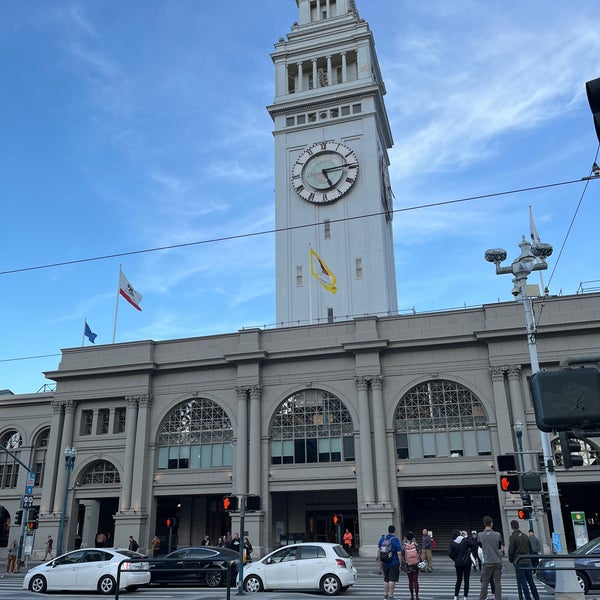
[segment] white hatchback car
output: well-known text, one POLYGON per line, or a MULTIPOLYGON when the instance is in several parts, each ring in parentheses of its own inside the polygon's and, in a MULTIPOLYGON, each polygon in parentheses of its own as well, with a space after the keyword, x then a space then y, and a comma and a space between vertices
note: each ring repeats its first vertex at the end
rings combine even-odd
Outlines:
MULTIPOLYGON (((43 593, 47 591, 77 591, 82 590, 97 591, 103 594, 115 594, 118 568, 120 563, 129 559, 139 559, 146 558, 141 554, 124 549, 104 548, 85 548, 66 553, 50 561, 30 569, 25 575, 22 587, 33 592, 43 593)), ((149 562, 124 562, 121 567, 120 582, 120 588, 129 591, 134 591, 139 587, 149 584, 151 576, 149 570, 149 562)))
POLYGON ((353 566, 352 559, 341 545, 332 543, 309 542, 285 546, 272 552, 261 559, 244 566, 243 572, 244 582, 243 588, 247 592, 258 592, 264 590, 320 590, 323 594, 332 596, 346 590, 357 581, 357 571, 353 566))

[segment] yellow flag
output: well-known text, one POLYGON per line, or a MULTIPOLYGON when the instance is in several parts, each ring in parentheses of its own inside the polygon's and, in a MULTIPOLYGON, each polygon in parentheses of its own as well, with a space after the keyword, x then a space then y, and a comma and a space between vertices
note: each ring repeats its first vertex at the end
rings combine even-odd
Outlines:
POLYGON ((337 279, 327 265, 311 247, 310 250, 311 273, 319 282, 324 288, 333 294, 337 294, 337 288, 335 285, 337 279))

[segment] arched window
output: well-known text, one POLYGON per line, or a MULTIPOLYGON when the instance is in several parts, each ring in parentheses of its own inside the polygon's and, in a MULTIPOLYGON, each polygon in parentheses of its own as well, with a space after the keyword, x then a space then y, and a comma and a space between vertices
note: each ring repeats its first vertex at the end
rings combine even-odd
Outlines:
POLYGON ((487 417, 483 406, 475 394, 461 384, 446 380, 439 379, 428 381, 415 386, 404 395, 399 404, 395 416, 396 444, 397 459, 421 458, 478 456, 491 454, 491 443, 487 417))
MULTIPOLYGON (((0 488, 15 488, 17 484, 19 469, 19 464, 11 455, 6 452, 1 452, 0 461, 0 488)), ((13 429, 6 432, 0 437, 0 445, 9 450, 10 452, 18 457, 20 453, 20 449, 22 445, 22 438, 20 433, 13 429)))
POLYGON ((47 452, 50 432, 50 428, 46 428, 37 435, 34 445, 33 460, 33 470, 35 473, 35 486, 42 486, 44 481, 44 476, 47 452))
POLYGON ((271 428, 271 464, 282 464, 352 461, 355 459, 353 430, 354 429, 350 414, 339 398, 328 392, 316 389, 309 389, 296 393, 283 402, 273 420, 271 428))
POLYGON ((199 398, 184 401, 171 410, 164 420, 158 436, 158 469, 172 469, 205 468, 229 466, 233 465, 233 431, 230 419, 222 408, 212 400, 199 398))
POLYGON ((105 485, 118 484, 121 482, 119 473, 115 465, 108 461, 100 460, 91 464, 81 476, 78 483, 81 485, 105 485))

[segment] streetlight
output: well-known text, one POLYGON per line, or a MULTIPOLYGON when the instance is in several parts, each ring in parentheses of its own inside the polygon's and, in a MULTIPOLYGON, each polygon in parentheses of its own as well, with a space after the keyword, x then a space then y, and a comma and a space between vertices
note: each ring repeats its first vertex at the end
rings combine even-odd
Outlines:
MULTIPOLYGON (((525 466, 523 446, 523 425, 519 418, 514 423, 514 429, 518 444, 521 470, 522 473, 525 473, 525 466)), ((529 523, 529 529, 533 531, 533 520, 530 514, 529 523)))
MULTIPOLYGON (((524 308, 528 348, 530 357, 532 375, 540 371, 536 343, 536 328, 533 314, 532 299, 528 296, 526 288, 528 276, 534 271, 546 270, 548 266, 546 260, 553 253, 553 248, 550 244, 537 241, 532 245, 523 235, 519 246, 522 253, 508 266, 500 266, 507 256, 507 251, 501 248, 485 250, 485 260, 495 264, 497 275, 510 274, 514 275, 512 293, 516 300, 522 303, 524 308)), ((566 553, 566 541, 557 482, 553 463, 551 446, 548 434, 540 431, 540 437, 544 460, 554 535, 558 537, 560 547, 556 549, 561 553, 566 553)), ((583 600, 584 596, 576 578, 574 570, 565 571, 557 570, 556 577, 555 600, 578 598, 583 600)), ((564 561, 563 566, 574 568, 573 561, 564 561)))
POLYGON ((66 476, 63 506, 60 520, 58 540, 57 543, 57 556, 62 554, 62 550, 67 504, 68 495, 71 473, 73 469, 77 453, 77 450, 73 447, 66 447, 64 451, 66 476))

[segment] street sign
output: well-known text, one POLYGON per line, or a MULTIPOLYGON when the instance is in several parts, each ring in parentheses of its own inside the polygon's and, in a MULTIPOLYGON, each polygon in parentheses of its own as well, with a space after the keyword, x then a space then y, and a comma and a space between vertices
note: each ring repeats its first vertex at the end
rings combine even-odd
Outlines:
POLYGON ((33 493, 33 485, 27 485, 26 487, 25 494, 28 495, 32 495, 33 493))
POLYGON ((35 480, 36 474, 33 470, 28 473, 28 477, 26 483, 27 486, 34 486, 35 484, 35 480))
POLYGON ((32 495, 25 495, 23 496, 22 497, 22 508, 27 509, 31 508, 32 507, 34 503, 34 499, 32 495))

